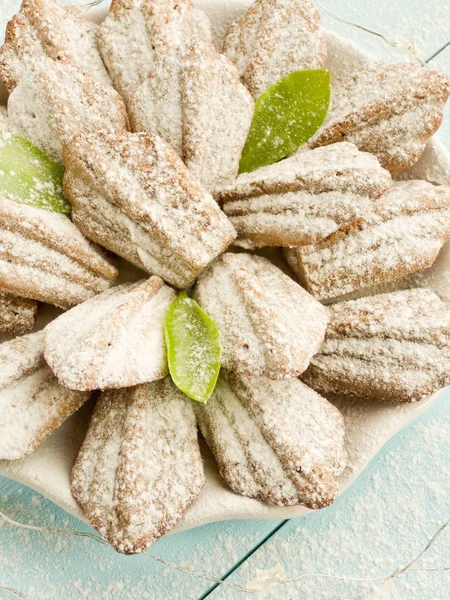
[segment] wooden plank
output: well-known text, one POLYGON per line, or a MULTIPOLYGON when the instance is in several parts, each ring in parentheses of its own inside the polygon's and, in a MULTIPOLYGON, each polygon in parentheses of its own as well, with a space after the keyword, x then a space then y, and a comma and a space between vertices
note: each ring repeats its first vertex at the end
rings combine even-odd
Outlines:
MULTIPOLYGON (((381 33, 390 39, 396 41, 413 41, 424 59, 428 58, 450 40, 450 3, 443 0, 368 0, 364 1, 346 0, 318 0, 321 5, 340 17, 381 33)), ((339 22, 327 15, 320 7, 321 14, 324 26, 354 41, 367 50, 371 52, 381 60, 392 62, 404 59, 410 60, 410 54, 402 50, 391 47, 377 37, 339 22)))
MULTIPOLYGON (((207 593, 212 583, 185 574, 141 556, 127 557, 118 554, 108 547, 101 546, 89 539, 20 530, 0 522, 0 584, 14 587, 27 595, 30 599, 73 600, 165 600, 171 598, 195 599, 207 593)), ((220 578, 272 532, 279 525, 280 521, 230 521, 208 525, 167 537, 155 544, 150 551, 158 557, 220 578)), ((52 503, 29 489, 5 478, 0 478, 0 509, 16 520, 30 524, 83 531, 92 531, 89 527, 62 511, 52 503)), ((0 598, 6 597, 6 592, 0 591, 0 598)))
MULTIPOLYGON (((419 553, 437 529, 448 519, 450 446, 450 389, 443 396, 431 409, 389 442, 355 483, 333 506, 300 519, 290 521, 280 529, 236 571, 226 581, 244 586, 256 578, 256 569, 269 569, 279 564, 285 569, 285 579, 304 573, 324 573, 357 578, 377 577, 390 574, 406 564, 419 553)), ((358 600, 379 587, 381 583, 371 584, 308 576, 301 581, 274 588, 268 598, 299 600, 358 600)), ((394 580, 395 589, 389 597, 396 600, 445 600, 449 598, 450 582, 448 574, 419 571, 411 571, 394 580)), ((450 528, 443 532, 436 543, 417 566, 446 567, 450 565, 450 528)), ((221 586, 208 595, 208 600, 234 600, 240 596, 234 591, 221 586)))

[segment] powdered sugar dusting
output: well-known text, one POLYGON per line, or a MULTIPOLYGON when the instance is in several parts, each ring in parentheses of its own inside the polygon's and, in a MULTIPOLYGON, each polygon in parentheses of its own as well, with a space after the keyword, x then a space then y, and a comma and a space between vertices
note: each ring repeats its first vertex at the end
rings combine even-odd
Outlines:
POLYGON ((210 401, 204 406, 195 407, 201 430, 216 458, 221 474, 235 492, 257 498, 271 504, 288 505, 303 504, 315 508, 322 507, 332 502, 337 491, 338 477, 345 466, 344 431, 342 418, 338 412, 322 398, 295 378, 282 381, 275 381, 260 377, 247 377, 227 374, 222 376, 210 401))
POLYGON ((450 188, 446 186, 434 186, 424 181, 395 182, 388 192, 373 204, 373 211, 337 232, 315 246, 287 251, 287 258, 309 291, 321 299, 330 299, 378 283, 397 279, 412 272, 421 270, 432 264, 444 242, 450 237, 450 188))
POLYGON ((308 143, 313 147, 345 140, 355 143, 360 149, 370 152, 378 157, 382 165, 393 173, 412 166, 420 157, 429 138, 436 132, 442 121, 444 105, 450 94, 450 79, 444 74, 429 70, 417 65, 402 63, 390 65, 374 62, 363 67, 350 76, 338 80, 332 88, 332 104, 324 124, 308 143))
POLYGON ((129 554, 143 551, 177 522, 202 489, 204 482, 204 474, 197 439, 196 425, 192 405, 174 386, 169 377, 161 381, 133 388, 103 393, 95 410, 90 427, 72 473, 72 491, 81 504, 91 523, 118 551, 129 554))
POLYGON ((86 390, 127 387, 165 377, 168 372, 167 360, 163 332, 165 315, 169 306, 175 297, 175 292, 157 276, 134 284, 124 284, 106 291, 57 318, 47 326, 45 355, 47 361, 61 383, 72 389, 86 390))
POLYGON ((0 267, 1 283, 0 288, 18 295, 54 304, 65 308, 81 302, 110 286, 117 276, 117 271, 106 258, 103 252, 85 239, 66 215, 35 208, 0 197, 0 215, 2 226, 2 234, 0 244, 0 267))
POLYGON ((224 53, 236 66, 243 81, 256 99, 265 89, 289 73, 305 69, 319 69, 323 67, 327 55, 326 44, 320 29, 320 16, 313 3, 308 0, 256 0, 250 7, 246 14, 231 26, 224 40, 224 53))
POLYGON ((9 96, 8 103, 9 126, 12 132, 31 141, 58 162, 62 162, 62 145, 74 135, 84 132, 90 132, 99 130, 112 131, 126 130, 128 126, 128 119, 123 101, 112 87, 99 84, 87 73, 67 63, 60 63, 47 58, 43 58, 34 63, 22 76, 17 86, 9 96))
POLYGON ((55 0, 24 0, 19 11, 8 24, 5 43, 0 50, 0 76, 10 92, 15 88, 23 74, 37 61, 46 56, 57 61, 66 61, 88 72, 100 83, 109 85, 110 81, 97 47, 97 38, 98 26, 87 20, 79 9, 72 6, 66 6, 55 0))
POLYGON ((0 345, 0 409, 2 416, 0 427, 0 459, 18 459, 31 452, 65 420, 87 400, 89 395, 64 389, 56 380, 43 358, 44 336, 42 332, 37 332, 0 345))
POLYGON ((421 400, 450 383, 450 310, 433 292, 423 289, 413 289, 335 304, 331 309, 331 318, 324 343, 319 352, 312 360, 310 367, 302 377, 309 385, 322 392, 366 397, 375 399, 400 402, 421 400))
POLYGON ((110 135, 102 133, 96 135, 78 136, 65 149, 66 172, 64 179, 64 191, 72 203, 74 221, 86 235, 147 271, 155 273, 179 288, 187 287, 201 270, 228 246, 235 236, 233 227, 212 198, 189 172, 173 150, 159 137, 149 134, 132 134, 110 135))
POLYGON ((382 195, 392 182, 389 173, 381 168, 376 158, 366 153, 360 153, 353 144, 341 143, 298 153, 273 165, 240 175, 234 184, 223 189, 216 196, 219 202, 223 202, 224 210, 239 233, 238 243, 245 247, 278 246, 298 246, 316 243, 339 228, 343 224, 372 210, 372 200, 382 195))
POLYGON ((302 373, 322 342, 327 322, 327 310, 267 259, 258 256, 226 253, 198 278, 194 294, 196 299, 218 326, 222 345, 222 364, 228 370, 280 379, 302 373))

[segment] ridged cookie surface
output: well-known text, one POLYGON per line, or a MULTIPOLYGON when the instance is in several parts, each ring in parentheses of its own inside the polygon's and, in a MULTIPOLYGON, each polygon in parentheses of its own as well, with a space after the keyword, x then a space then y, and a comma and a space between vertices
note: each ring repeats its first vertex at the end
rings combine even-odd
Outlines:
POLYGON ((337 230, 340 226, 372 210, 372 201, 382 195, 391 185, 390 173, 380 167, 376 158, 369 154, 360 152, 353 144, 341 143, 296 154, 277 163, 250 173, 241 174, 234 183, 220 191, 216 196, 238 233, 238 244, 249 249, 266 246, 300 246, 315 243, 337 230))
POLYGON ((188 168, 199 180, 205 188, 212 192, 234 180, 238 172, 240 156, 246 140, 253 114, 254 104, 249 93, 239 80, 235 67, 223 56, 216 51, 209 36, 199 35, 197 14, 189 0, 175 3, 158 0, 146 11, 147 26, 151 31, 153 53, 152 62, 153 66, 149 76, 133 94, 128 104, 132 131, 145 131, 158 134, 176 150, 188 168))
POLYGON ((225 38, 224 53, 236 66, 242 80, 255 98, 280 79, 292 72, 307 69, 322 69, 327 55, 326 43, 320 27, 320 17, 318 11, 310 0, 256 0, 250 7, 246 14, 231 26, 225 38))
POLYGON ((91 75, 68 63, 57 62, 48 58, 43 58, 34 63, 23 75, 8 99, 8 121, 11 132, 29 140, 58 162, 62 162, 62 145, 73 136, 84 132, 89 133, 96 131, 122 131, 128 129, 128 119, 124 103, 118 94, 111 86, 99 84, 91 75))
POLYGON ((0 421, 0 459, 19 459, 30 453, 40 444, 89 398, 89 394, 68 390, 58 383, 51 370, 46 364, 44 358, 44 332, 40 331, 0 344, 0 410, 2 417, 0 421))
POLYGON ((174 526, 202 490, 205 478, 197 438, 196 422, 191 401, 174 387, 170 377, 160 381, 127 389, 103 392, 96 407, 85 439, 71 474, 71 489, 91 524, 117 551, 127 554, 142 552, 174 526))
POLYGON ((339 476, 345 467, 346 459, 344 444, 344 421, 338 410, 311 389, 295 378, 282 381, 274 381, 266 378, 238 376, 229 373, 220 377, 216 389, 206 405, 196 404, 195 408, 200 428, 216 459, 221 475, 236 493, 252 497, 271 504, 288 506, 302 504, 313 509, 322 508, 334 502, 338 489, 339 476))
POLYGON ((328 318, 327 310, 301 287, 266 258, 245 254, 225 253, 218 259, 198 278, 193 296, 216 323, 220 332, 222 349, 222 364, 225 369, 249 375, 260 375, 276 379, 281 379, 301 374, 307 367, 311 358, 318 350, 323 340, 328 318))
POLYGON ((322 300, 329 300, 380 283, 392 281, 428 267, 433 263, 445 241, 450 240, 450 186, 435 186, 420 179, 394 183, 385 195, 373 203, 373 210, 337 231, 317 244, 306 247, 285 250, 287 260, 298 276, 303 286, 314 296, 322 300))
POLYGON ((317 355, 313 357, 309 368, 301 378, 309 385, 320 392, 355 396, 393 402, 414 402, 426 397, 450 383, 450 307, 429 290, 418 288, 410 290, 389 293, 336 304, 331 307, 331 318, 324 343, 317 355))
POLYGON ((100 83, 110 86, 110 80, 100 55, 97 45, 98 26, 85 18, 81 10, 73 6, 67 6, 56 0, 23 0, 19 11, 7 25, 4 45, 0 49, 0 76, 9 93, 17 86, 22 76, 36 61, 46 56, 56 61, 68 62, 88 72, 100 83))
POLYGON ((355 72, 351 77, 343 78, 332 88, 332 103, 325 122, 309 143, 311 147, 315 147, 346 140, 353 143, 361 150, 374 154, 379 159, 382 166, 392 172, 398 172, 411 166, 419 159, 429 138, 436 132, 442 122, 444 106, 450 94, 450 79, 447 75, 410 63, 385 64, 374 62, 355 72))
POLYGON ((53 304, 62 308, 68 308, 77 304, 110 287, 117 277, 117 270, 111 263, 105 252, 85 238, 66 215, 17 203, 0 196, 0 290, 20 296, 53 304))
POLYGON ((169 306, 176 296, 175 292, 157 276, 132 284, 125 284, 110 289, 63 314, 49 324, 46 329, 46 360, 60 382, 71 389, 87 390, 128 387, 162 378, 168 374, 167 359, 164 340, 164 319, 169 306))
POLYGON ((64 190, 72 205, 74 222, 87 237, 121 256, 147 272, 158 275, 169 283, 181 288, 187 287, 205 267, 231 243, 235 236, 234 228, 210 194, 206 192, 186 168, 174 150, 161 139, 151 134, 132 134, 126 133, 115 135, 100 133, 95 135, 78 136, 64 147, 64 159, 66 169, 64 180, 64 190))

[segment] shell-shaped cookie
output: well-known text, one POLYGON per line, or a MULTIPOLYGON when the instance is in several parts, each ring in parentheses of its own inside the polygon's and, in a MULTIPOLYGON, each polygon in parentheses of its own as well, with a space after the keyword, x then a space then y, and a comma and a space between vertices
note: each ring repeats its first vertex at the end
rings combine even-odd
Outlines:
POLYGON ((261 168, 251 173, 241 174, 234 183, 220 191, 216 196, 238 233, 238 244, 249 249, 266 246, 300 246, 315 243, 334 232, 342 225, 372 210, 372 201, 380 196, 389 188, 391 181, 389 172, 380 167, 377 159, 371 155, 359 151, 353 144, 341 143, 299 153, 273 165, 261 168))
POLYGON ((88 72, 100 83, 107 85, 111 83, 97 46, 98 26, 87 20, 78 8, 65 5, 55 0, 23 0, 20 10, 7 25, 4 45, 0 49, 0 76, 9 93, 15 88, 26 70, 38 60, 46 56, 56 61, 68 62, 88 72))
POLYGON ((127 554, 142 552, 176 524, 189 506, 201 492, 205 478, 198 444, 196 423, 191 401, 175 388, 170 378, 128 389, 103 392, 96 407, 85 439, 71 474, 71 488, 90 523, 117 551, 127 554))
POLYGON ((346 455, 344 444, 344 421, 339 411, 317 393, 295 378, 281 381, 274 381, 266 378, 238 376, 229 373, 220 377, 212 397, 205 405, 195 404, 195 410, 201 431, 215 457, 221 474, 234 492, 276 505, 304 505, 313 509, 322 508, 334 502, 338 489, 339 477, 345 465, 346 455))
POLYGON ((110 86, 105 86, 96 82, 89 74, 68 63, 57 62, 47 58, 43 58, 31 66, 23 75, 8 99, 8 118, 10 130, 14 133, 31 141, 55 160, 62 163, 62 145, 74 135, 102 130, 107 131, 119 131, 128 129, 128 119, 124 103, 116 91, 110 86))
POLYGON ((205 191, 184 165, 173 149, 157 136, 142 133, 113 135, 100 133, 75 137, 64 149, 65 174, 64 179, 64 190, 73 205, 73 221, 86 236, 150 273, 155 274, 179 288, 187 287, 205 267, 231 243, 235 236, 234 229, 210 194, 205 191))
POLYGON ((281 78, 292 72, 307 69, 319 69, 323 67, 327 54, 326 43, 320 28, 320 15, 310 0, 256 0, 250 7, 246 14, 233 24, 226 35, 224 45, 224 54, 235 64, 242 80, 255 98, 281 78))
POLYGON ((89 398, 89 393, 68 390, 58 383, 51 370, 44 362, 44 332, 40 331, 0 344, 0 459, 19 459, 30 453, 54 431, 89 398))
MULTIPOLYGON (((168 21, 152 39, 154 51, 153 68, 149 76, 136 91, 128 104, 132 131, 144 131, 156 133, 174 147, 189 169, 210 192, 233 182, 238 172, 240 156, 249 130, 254 108, 254 103, 249 93, 239 80, 234 66, 222 55, 218 54, 210 39, 198 38, 192 35, 193 26, 187 27, 185 18, 184 27, 179 33, 179 37, 174 38, 172 27, 173 17, 169 14, 168 21)), ((176 8, 166 9, 176 14, 179 9, 178 4, 176 8)), ((167 7, 172 5, 166 2, 167 7)))
POLYGON ((414 402, 428 396, 450 383, 450 307, 429 290, 417 288, 411 290, 389 293, 336 304, 331 307, 331 318, 324 343, 319 352, 312 360, 309 369, 301 376, 307 384, 320 392, 354 396, 392 402, 414 402))
POLYGON ((37 314, 38 304, 36 301, 16 296, 6 293, 0 291, 0 333, 6 333, 23 334, 32 330, 34 326, 37 314))
POLYGON ((447 75, 409 63, 386 64, 375 62, 363 67, 349 78, 343 78, 332 88, 332 105, 324 124, 310 141, 310 146, 315 147, 345 140, 353 143, 361 150, 374 154, 379 159, 382 166, 392 172, 397 172, 409 167, 419 159, 429 138, 436 132, 442 122, 444 106, 450 94, 450 79, 447 75))
MULTIPOLYGON (((197 41, 210 38, 209 22, 205 14, 201 11, 193 9, 191 0, 113 0, 108 14, 100 27, 98 43, 105 64, 115 87, 127 103, 138 87, 153 73, 153 64, 156 50, 154 41, 166 43, 168 52, 172 44, 197 41)), ((171 98, 171 103, 176 100, 171 98)))
POLYGON ((67 308, 73 306, 110 287, 117 277, 117 270, 111 263, 105 252, 85 238, 66 215, 32 207, 5 198, 0 195, 0 290, 2 291, 67 308))
POLYGON ((330 300, 369 286, 398 279, 406 275, 429 267, 434 261, 445 241, 450 240, 450 187, 433 185, 424 181, 414 180, 394 183, 386 194, 373 204, 373 211, 345 226, 316 245, 284 250, 288 261, 298 276, 303 286, 314 296, 322 300, 330 300))
POLYGON ((164 319, 169 306, 176 296, 175 292, 158 277, 152 277, 147 280, 114 287, 61 315, 47 326, 45 356, 47 362, 61 383, 71 389, 87 390, 128 387, 162 378, 169 374, 164 339, 164 319))
POLYGON ((328 310, 266 258, 245 254, 225 253, 217 260, 198 278, 194 292, 195 298, 218 326, 221 338, 223 367, 228 370, 250 375, 260 375, 276 379, 280 379, 301 374, 307 367, 311 358, 318 350, 323 340, 328 318, 328 310))

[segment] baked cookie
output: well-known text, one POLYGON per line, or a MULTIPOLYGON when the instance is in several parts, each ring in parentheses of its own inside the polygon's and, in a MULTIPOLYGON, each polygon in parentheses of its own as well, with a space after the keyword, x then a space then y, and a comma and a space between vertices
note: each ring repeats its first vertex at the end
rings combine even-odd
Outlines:
POLYGON ((71 474, 71 489, 92 526, 118 551, 125 554, 142 552, 174 526, 182 517, 187 508, 201 492, 205 479, 198 443, 195 417, 191 401, 174 387, 170 377, 160 381, 125 389, 103 392, 97 404, 87 434, 71 474))
POLYGON ((218 259, 198 278, 194 292, 195 299, 216 323, 220 332, 222 349, 222 364, 225 369, 247 375, 260 375, 274 379, 283 379, 301 374, 307 367, 311 358, 318 350, 323 340, 328 318, 328 310, 266 258, 245 254, 225 253, 218 259))
POLYGON ((32 330, 35 324, 37 314, 38 304, 36 301, 15 296, 0 291, 0 333, 6 333, 23 334, 32 330))
POLYGON ((372 201, 381 196, 389 187, 392 181, 389 172, 381 168, 376 158, 369 154, 360 152, 353 144, 341 143, 295 154, 284 160, 250 173, 241 174, 234 183, 220 191, 216 196, 238 233, 238 244, 246 248, 256 248, 266 246, 300 246, 315 243, 337 230, 340 226, 372 210, 372 201))
POLYGON ((0 131, 5 131, 9 129, 7 115, 7 110, 6 106, 0 106, 0 131))
POLYGON ((29 140, 58 162, 62 162, 62 145, 74 135, 84 132, 105 131, 119 131, 128 129, 128 119, 124 103, 112 86, 105 86, 96 82, 91 75, 67 63, 57 62, 46 57, 34 63, 23 75, 8 99, 8 117, 11 132, 29 140))
POLYGON ((169 374, 164 339, 164 319, 169 306, 176 296, 175 292, 158 277, 152 277, 132 284, 124 284, 108 290, 63 314, 50 323, 46 329, 46 339, 45 358, 60 382, 70 389, 87 390, 128 387, 162 378, 169 374))
POLYGON ((309 143, 312 148, 346 140, 353 143, 361 150, 376 155, 382 166, 392 172, 398 172, 411 166, 419 159, 429 138, 436 132, 442 122, 444 106, 450 94, 450 79, 447 75, 409 63, 386 64, 375 62, 361 68, 350 77, 339 80, 332 89, 332 103, 325 122, 309 143))
POLYGON ((395 292, 336 304, 331 307, 331 318, 324 343, 317 355, 313 357, 309 369, 301 376, 304 381, 319 392, 355 396, 393 402, 414 402, 426 397, 450 383, 450 309, 448 304, 443 302, 430 290, 417 288, 411 290, 395 292))
POLYGON ((110 85, 110 80, 100 55, 97 45, 98 26, 86 19, 77 7, 64 5, 56 0, 23 0, 19 11, 7 25, 4 45, 0 49, 0 77, 9 93, 17 86, 22 76, 36 61, 46 56, 56 61, 68 62, 88 72, 101 84, 110 85))
POLYGON ((5 198, 0 195, 0 291, 53 304, 62 308, 68 308, 82 302, 111 286, 118 274, 117 270, 111 263, 105 252, 88 241, 79 231, 66 215, 32 207, 5 198))
POLYGON ((97 134, 77 136, 63 148, 66 168, 64 179, 64 190, 73 207, 73 221, 86 236, 150 273, 155 274, 179 288, 187 287, 214 258, 225 250, 235 237, 235 231, 212 197, 200 185, 186 168, 173 149, 158 137, 150 134, 134 134, 124 133, 115 135, 101 132, 97 134))
POLYGON ((301 504, 313 509, 323 508, 334 502, 339 486, 339 477, 347 463, 344 442, 344 421, 339 411, 318 394, 294 377, 280 382, 261 377, 246 377, 228 373, 220 377, 214 392, 207 404, 195 403, 195 410, 201 431, 213 453, 221 474, 233 491, 271 504, 288 506, 301 504))
POLYGON ((253 114, 254 104, 249 93, 239 80, 234 66, 222 55, 218 54, 209 38, 195 36, 197 22, 190 2, 173 3, 164 1, 162 10, 160 0, 154 3, 151 26, 154 30, 152 38, 153 56, 151 73, 131 97, 128 105, 132 130, 157 133, 177 151, 189 170, 197 177, 206 189, 212 192, 232 182, 237 176, 241 153, 246 140, 253 114), (177 32, 175 37, 174 26, 177 32))
POLYGON ((256 0, 250 7, 246 14, 231 26, 224 40, 224 53, 237 68, 241 79, 255 98, 281 78, 292 72, 307 69, 320 69, 324 66, 327 54, 326 42, 320 28, 320 15, 310 0, 256 0))
POLYGON ((141 84, 152 74, 155 51, 155 38, 160 40, 163 33, 167 35, 166 43, 168 47, 187 39, 192 42, 210 38, 209 22, 204 12, 193 9, 191 0, 119 0, 112 0, 109 13, 101 24, 98 39, 99 47, 105 64, 115 87, 127 102, 141 84))
POLYGON ((68 390, 59 384, 44 360, 44 332, 40 331, 0 344, 0 409, 2 417, 0 421, 0 459, 20 459, 34 450, 89 398, 89 394, 68 390))
POLYGON ((329 300, 373 285, 398 279, 406 275, 429 267, 434 261, 445 241, 450 240, 450 186, 436 186, 421 180, 394 182, 388 192, 373 204, 372 212, 346 225, 317 244, 306 247, 285 250, 286 258, 302 284, 312 295, 321 300, 329 300))

